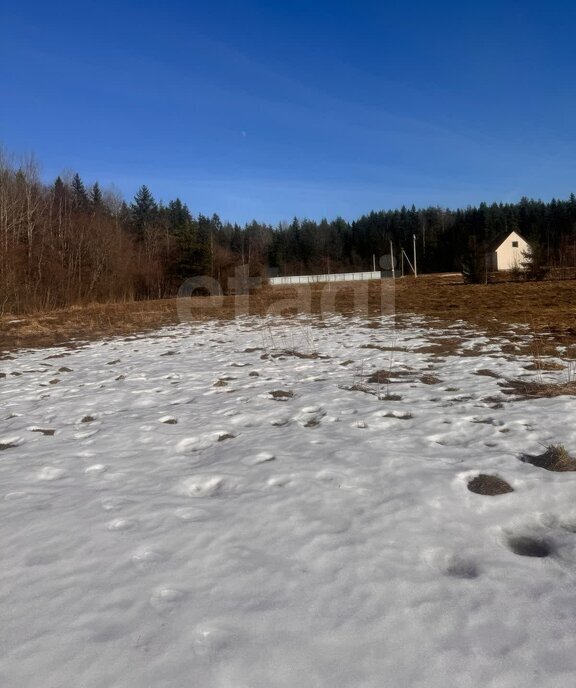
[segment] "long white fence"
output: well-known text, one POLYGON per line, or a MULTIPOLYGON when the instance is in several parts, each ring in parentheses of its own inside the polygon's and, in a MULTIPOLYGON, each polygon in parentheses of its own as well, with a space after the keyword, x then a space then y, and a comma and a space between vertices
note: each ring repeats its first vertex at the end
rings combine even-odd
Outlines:
POLYGON ((312 275, 274 277, 269 279, 270 285, 283 285, 304 284, 330 282, 349 281, 355 281, 381 279, 381 271, 368 271, 366 272, 339 273, 312 275))

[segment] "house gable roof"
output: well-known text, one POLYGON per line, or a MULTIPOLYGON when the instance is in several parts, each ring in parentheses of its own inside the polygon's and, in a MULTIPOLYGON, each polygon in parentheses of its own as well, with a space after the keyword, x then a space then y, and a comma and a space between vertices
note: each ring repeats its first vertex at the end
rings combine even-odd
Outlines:
POLYGON ((507 239, 513 235, 515 235, 529 245, 525 238, 514 230, 513 231, 501 232, 493 239, 488 243, 486 251, 489 253, 495 252, 507 239))

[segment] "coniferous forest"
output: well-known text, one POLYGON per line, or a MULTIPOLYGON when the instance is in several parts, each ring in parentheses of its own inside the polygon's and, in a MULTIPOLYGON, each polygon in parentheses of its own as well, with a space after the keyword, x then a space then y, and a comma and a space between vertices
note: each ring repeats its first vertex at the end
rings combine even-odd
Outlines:
POLYGON ((185 278, 207 274, 225 287, 238 266, 246 266, 251 276, 267 276, 269 266, 278 268, 280 275, 371 270, 373 258, 389 253, 391 240, 398 259, 402 246, 411 257, 415 234, 418 265, 421 272, 457 271, 499 233, 516 230, 529 241, 543 266, 576 266, 576 196, 548 202, 523 198, 517 203, 494 203, 454 210, 436 207, 371 211, 351 223, 341 218, 317 221, 300 218, 274 226, 254 221, 242 226, 197 213, 177 198, 166 203, 158 202, 144 184, 130 202, 116 192, 102 189, 98 183, 86 184, 77 173, 43 184, 34 161, 15 164, 5 155, 0 155, 0 313, 56 308, 90 302, 174 297, 185 278))

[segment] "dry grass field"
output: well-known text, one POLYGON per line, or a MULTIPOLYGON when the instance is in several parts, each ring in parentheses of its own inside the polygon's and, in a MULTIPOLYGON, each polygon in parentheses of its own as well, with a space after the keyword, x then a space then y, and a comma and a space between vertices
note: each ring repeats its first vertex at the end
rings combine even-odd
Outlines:
MULTIPOLYGON (((551 352, 558 345, 567 346, 567 357, 576 357, 576 281, 568 280, 533 283, 507 282, 485 285, 464 285, 460 275, 427 275, 382 283, 376 281, 364 283, 369 315, 377 315, 394 307, 397 325, 401 327, 404 313, 416 313, 427 317, 430 326, 441 330, 460 318, 490 336, 509 330, 510 325, 523 324, 536 336, 542 355, 551 352)), ((55 311, 17 316, 4 315, 0 319, 0 349, 6 351, 22 348, 55 345, 147 331, 180 321, 176 299, 78 306, 55 311)), ((286 300, 294 299, 297 294, 294 287, 266 287, 251 294, 249 298, 228 296, 216 301, 208 297, 196 297, 188 302, 187 317, 203 321, 212 318, 230 319, 238 313, 263 314, 291 306, 286 300)), ((353 313, 358 293, 358 283, 352 287, 341 283, 327 301, 333 301, 336 312, 353 313)), ((310 310, 318 313, 326 306, 321 285, 314 285, 308 293, 310 310)))

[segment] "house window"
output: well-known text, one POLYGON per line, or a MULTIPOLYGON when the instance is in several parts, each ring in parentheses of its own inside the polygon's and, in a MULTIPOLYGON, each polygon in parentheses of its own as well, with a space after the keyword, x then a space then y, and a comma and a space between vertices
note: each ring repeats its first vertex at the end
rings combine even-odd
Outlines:
POLYGON ((512 246, 513 248, 517 248, 518 246, 518 241, 512 241, 512 246))

